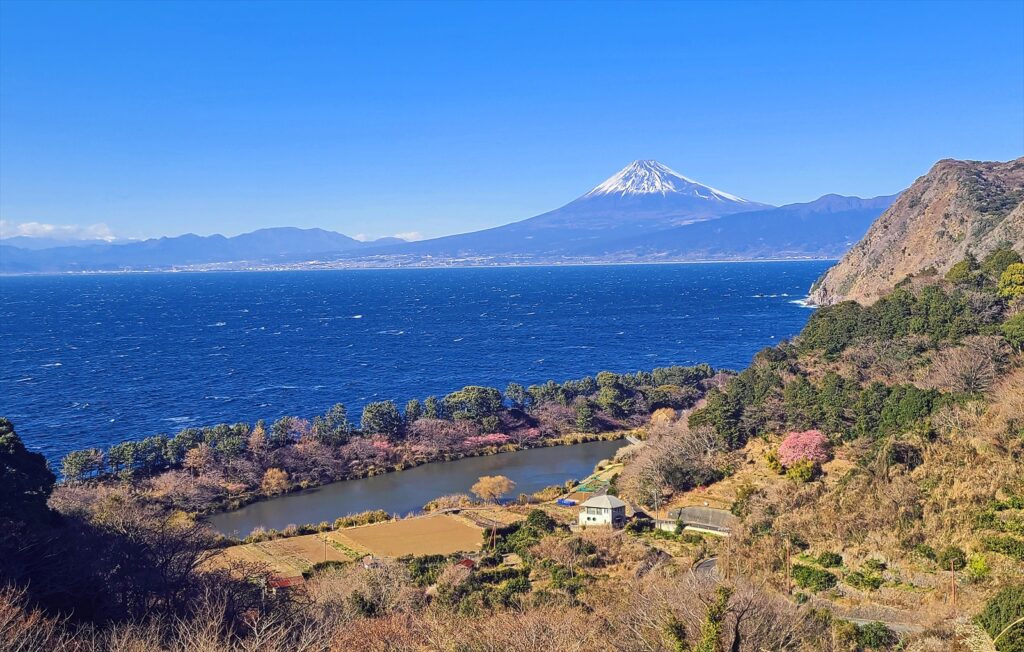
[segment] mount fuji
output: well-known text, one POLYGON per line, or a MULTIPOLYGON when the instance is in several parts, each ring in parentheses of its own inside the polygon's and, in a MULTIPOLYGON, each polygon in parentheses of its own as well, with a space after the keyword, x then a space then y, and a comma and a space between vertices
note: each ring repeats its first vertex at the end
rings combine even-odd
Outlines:
POLYGON ((636 160, 572 202, 549 212, 511 224, 480 231, 429 240, 378 250, 382 256, 390 253, 449 258, 496 257, 528 258, 586 255, 588 251, 606 251, 616 241, 737 213, 767 209, 772 206, 748 200, 690 179, 654 160, 636 160))

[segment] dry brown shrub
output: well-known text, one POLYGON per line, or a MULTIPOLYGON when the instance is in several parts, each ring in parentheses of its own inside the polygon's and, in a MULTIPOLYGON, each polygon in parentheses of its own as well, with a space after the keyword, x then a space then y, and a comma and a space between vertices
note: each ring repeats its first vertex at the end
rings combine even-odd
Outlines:
POLYGON ((648 439, 622 471, 617 484, 622 494, 644 505, 659 504, 676 489, 688 488, 687 484, 697 484, 714 475, 715 471, 725 467, 729 461, 722 442, 711 427, 690 428, 685 419, 658 428, 656 432, 652 430, 648 439))
POLYGON ((403 564, 389 560, 379 560, 368 567, 358 564, 352 564, 335 572, 317 574, 305 584, 305 592, 313 604, 321 611, 333 611, 344 615, 348 619, 355 619, 358 615, 352 603, 353 596, 357 594, 376 606, 378 615, 414 611, 422 601, 422 592, 412 584, 407 569, 403 564))
POLYGON ((654 429, 668 425, 676 421, 678 416, 676 409, 666 407, 655 410, 650 417, 651 428, 654 429))
POLYGON ((468 494, 460 493, 441 496, 434 499, 427 503, 424 507, 425 511, 433 511, 462 508, 472 506, 478 503, 468 494))
POLYGON ((529 608, 516 612, 501 612, 481 617, 470 617, 433 613, 427 616, 429 630, 426 650, 454 650, 469 652, 535 652, 539 650, 557 650, 561 652, 588 652, 608 648, 608 643, 601 620, 576 608, 560 607, 556 609, 529 608))
POLYGON ((646 443, 643 442, 635 444, 629 444, 617 450, 613 458, 615 462, 621 463, 625 463, 636 458, 646 445, 646 443))
POLYGON ((472 485, 471 492, 483 500, 488 501, 495 501, 514 490, 516 483, 511 480, 507 477, 502 475, 484 476, 479 477, 477 482, 472 485))
POLYGON ((1004 376, 991 392, 989 408, 979 421, 980 433, 992 437, 994 441, 1007 447, 1020 446, 1022 439, 1019 432, 1013 432, 1015 428, 1021 428, 1024 421, 1024 367, 1017 367, 1004 376))
POLYGON ((63 651, 76 649, 72 639, 66 632, 63 622, 46 616, 42 612, 28 607, 24 591, 10 587, 0 587, 0 652, 35 652, 43 650, 63 651))
POLYGON ((945 349, 937 354, 929 372, 926 384, 942 391, 969 394, 986 392, 990 390, 1000 369, 1005 363, 1007 353, 1003 340, 999 337, 973 336, 965 339, 961 346, 945 349))
MULTIPOLYGON (((695 640, 707 615, 708 606, 714 601, 720 583, 709 576, 698 576, 688 571, 678 572, 670 568, 655 572, 641 579, 603 587, 589 597, 595 612, 606 624, 608 647, 621 652, 666 651, 678 649, 666 632, 667 626, 671 621, 684 626, 689 644, 695 640)), ((725 581, 724 585, 731 591, 719 649, 731 649, 747 651, 776 650, 828 650, 827 630, 806 616, 804 611, 784 600, 771 591, 745 581, 725 581)))
POLYGON ((268 468, 264 474, 261 483, 261 491, 267 495, 274 495, 286 492, 290 486, 289 474, 284 470, 277 468, 268 468))
POLYGON ((425 625, 420 615, 403 613, 377 618, 362 618, 351 622, 345 627, 339 630, 331 642, 329 649, 335 652, 408 652, 416 650, 438 649, 426 645, 427 633, 425 625))
POLYGON ((432 591, 437 595, 451 595, 455 593, 458 588, 463 586, 469 581, 472 574, 471 570, 461 565, 454 564, 446 567, 438 576, 432 591))

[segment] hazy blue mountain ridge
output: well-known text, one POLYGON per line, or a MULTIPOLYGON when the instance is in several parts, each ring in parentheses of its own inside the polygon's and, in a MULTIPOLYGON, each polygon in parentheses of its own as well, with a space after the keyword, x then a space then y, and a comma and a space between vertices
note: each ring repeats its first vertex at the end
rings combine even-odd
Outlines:
POLYGON ((637 160, 563 207, 530 218, 489 229, 414 242, 389 237, 366 243, 333 231, 287 227, 262 229, 233 237, 186 235, 125 243, 95 243, 33 249, 11 246, 21 238, 0 240, 0 272, 14 273, 139 270, 215 267, 232 269, 277 266, 421 266, 469 264, 650 261, 838 257, 863 236, 872 222, 894 201, 894 196, 865 199, 828 194, 812 202, 776 207, 751 201, 688 178, 655 161, 637 160))

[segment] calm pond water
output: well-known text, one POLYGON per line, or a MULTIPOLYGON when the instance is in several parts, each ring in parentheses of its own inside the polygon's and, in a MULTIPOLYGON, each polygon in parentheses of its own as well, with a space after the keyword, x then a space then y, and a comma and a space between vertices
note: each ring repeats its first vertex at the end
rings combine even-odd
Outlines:
POLYGON ((439 496, 455 493, 468 493, 470 487, 480 476, 500 474, 510 477, 517 485, 514 493, 532 493, 550 485, 561 484, 570 479, 582 479, 591 473, 598 462, 612 457, 617 449, 627 444, 625 440, 593 442, 570 446, 549 447, 424 465, 400 472, 341 482, 252 504, 235 511, 213 515, 208 522, 223 534, 245 536, 258 526, 280 529, 290 524, 301 524, 331 521, 340 516, 375 509, 382 509, 391 513, 404 514, 420 510, 424 504, 439 496))

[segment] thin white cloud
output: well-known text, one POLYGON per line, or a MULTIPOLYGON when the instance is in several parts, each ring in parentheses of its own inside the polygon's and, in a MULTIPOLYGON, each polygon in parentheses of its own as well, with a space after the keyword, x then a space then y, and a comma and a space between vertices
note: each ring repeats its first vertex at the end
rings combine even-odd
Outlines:
POLYGON ((361 233, 350 236, 355 240, 362 242, 366 242, 372 239, 368 235, 361 233))
POLYGON ((417 241, 422 240, 426 237, 422 233, 415 231, 405 232, 397 233, 393 236, 407 241, 417 241))
POLYGON ((15 223, 8 220, 0 220, 0 239, 5 239, 21 236, 35 238, 46 238, 71 241, 78 240, 101 240, 112 241, 118 239, 109 226, 103 223, 88 225, 59 225, 34 222, 15 223))

